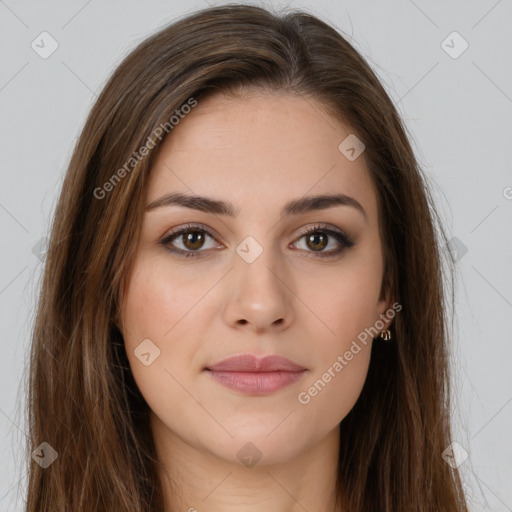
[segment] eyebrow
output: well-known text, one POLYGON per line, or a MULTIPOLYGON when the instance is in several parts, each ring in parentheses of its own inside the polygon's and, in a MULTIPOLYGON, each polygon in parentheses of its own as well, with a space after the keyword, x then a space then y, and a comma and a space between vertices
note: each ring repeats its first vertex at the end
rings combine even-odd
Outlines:
MULTIPOLYGON (((201 196, 184 194, 179 192, 172 192, 161 197, 155 200, 148 205, 145 210, 147 212, 158 208, 172 206, 179 206, 197 210, 204 212, 235 217, 238 215, 240 210, 235 208, 232 203, 201 196)), ((296 215, 312 211, 316 211, 339 206, 350 206, 358 210, 367 221, 367 215, 362 205, 353 197, 343 194, 326 194, 324 195, 308 196, 296 200, 292 200, 284 206, 281 212, 281 216, 296 215)))

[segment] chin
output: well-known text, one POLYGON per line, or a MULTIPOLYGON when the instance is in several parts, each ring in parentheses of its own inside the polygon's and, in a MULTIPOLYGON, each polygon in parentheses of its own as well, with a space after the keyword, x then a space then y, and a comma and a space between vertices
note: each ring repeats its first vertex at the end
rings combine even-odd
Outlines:
POLYGON ((254 427, 241 430, 229 429, 234 438, 225 435, 222 440, 212 444, 212 438, 208 437, 206 448, 215 456, 228 462, 248 467, 277 464, 286 462, 299 455, 302 451, 307 449, 307 439, 297 439, 297 433, 288 432, 284 429, 279 433, 275 431, 268 435, 272 429, 266 428, 255 429, 254 427))

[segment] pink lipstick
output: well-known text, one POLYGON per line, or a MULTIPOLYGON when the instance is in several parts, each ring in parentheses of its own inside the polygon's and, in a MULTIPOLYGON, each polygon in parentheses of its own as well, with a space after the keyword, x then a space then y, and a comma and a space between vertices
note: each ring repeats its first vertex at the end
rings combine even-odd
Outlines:
POLYGON ((249 354, 245 354, 225 359, 215 364, 207 366, 205 370, 214 379, 226 387, 246 394, 261 395, 279 390, 299 380, 307 370, 303 367, 281 356, 273 355, 259 357, 249 354))

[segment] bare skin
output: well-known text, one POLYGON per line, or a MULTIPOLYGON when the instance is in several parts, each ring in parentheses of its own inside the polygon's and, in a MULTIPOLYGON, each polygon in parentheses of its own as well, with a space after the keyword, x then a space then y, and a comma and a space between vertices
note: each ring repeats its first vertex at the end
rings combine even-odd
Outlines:
POLYGON ((167 511, 230 512, 333 511, 339 447, 339 425, 357 401, 367 376, 372 338, 337 372, 332 367, 350 348, 357 336, 391 308, 391 298, 379 296, 384 267, 376 195, 363 155, 351 162, 337 147, 351 132, 349 127, 329 116, 315 100, 281 93, 265 94, 256 91, 243 97, 219 95, 203 100, 176 126, 159 150, 150 178, 146 206, 170 192, 194 194, 232 203, 237 216, 206 212, 177 205, 162 206, 146 211, 136 256, 129 273, 122 312, 122 328, 131 369, 140 390, 151 408, 151 426, 160 461, 166 469, 161 472, 167 511), (231 389, 211 378, 205 368, 227 357, 242 354, 279 354, 307 369, 298 380, 281 389, 260 396, 231 389), (304 196, 342 193, 355 199, 365 211, 345 204, 281 216, 283 205, 304 196), (147 338, 161 353, 149 366, 143 365, 133 351, 147 338), (160 243, 171 230, 189 225, 189 237, 202 228, 203 241, 179 235, 165 246, 160 243), (351 247, 324 230, 344 230, 354 243, 351 247), (325 384, 316 394, 307 392, 322 377, 325 384), (303 234, 303 230, 321 224, 316 237, 303 234), (196 257, 186 257, 170 252, 168 248, 194 253, 196 257), (250 263, 246 255, 254 256, 258 247, 263 251, 250 263))

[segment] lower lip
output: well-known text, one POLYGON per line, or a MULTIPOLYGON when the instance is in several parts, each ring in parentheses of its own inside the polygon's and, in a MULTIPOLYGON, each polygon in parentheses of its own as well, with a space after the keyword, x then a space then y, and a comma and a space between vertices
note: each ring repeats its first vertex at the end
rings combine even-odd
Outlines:
POLYGON ((299 380, 304 374, 306 370, 294 372, 285 371, 263 372, 241 372, 219 371, 206 370, 213 378, 223 385, 229 388, 246 394, 261 395, 273 392, 281 389, 299 380))

